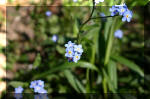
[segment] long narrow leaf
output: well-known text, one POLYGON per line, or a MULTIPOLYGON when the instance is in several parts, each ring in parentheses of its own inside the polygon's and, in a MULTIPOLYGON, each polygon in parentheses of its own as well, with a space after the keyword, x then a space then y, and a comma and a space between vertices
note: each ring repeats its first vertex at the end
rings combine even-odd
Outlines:
POLYGON ((111 58, 117 61, 122 64, 123 64, 132 70, 136 72, 141 76, 144 77, 144 73, 140 68, 140 67, 133 62, 129 60, 124 57, 117 55, 112 55, 111 58))
POLYGON ((116 63, 114 61, 110 60, 108 66, 107 65, 108 69, 108 74, 111 81, 112 81, 112 84, 116 90, 117 88, 117 72, 116 63))
POLYGON ((82 61, 77 62, 79 63, 71 63, 67 62, 62 65, 58 66, 57 66, 54 68, 53 68, 50 70, 46 72, 39 74, 38 74, 33 78, 35 79, 41 77, 43 77, 52 73, 65 70, 66 69, 78 67, 84 68, 88 68, 92 70, 98 71, 98 70, 96 66, 90 63, 82 61))
POLYGON ((81 83, 69 70, 65 70, 64 73, 68 81, 75 90, 80 93, 85 93, 85 89, 81 83))
POLYGON ((110 79, 108 75, 104 69, 102 69, 103 74, 106 79, 110 90, 114 93, 116 93, 116 91, 113 85, 112 86, 112 81, 110 79))

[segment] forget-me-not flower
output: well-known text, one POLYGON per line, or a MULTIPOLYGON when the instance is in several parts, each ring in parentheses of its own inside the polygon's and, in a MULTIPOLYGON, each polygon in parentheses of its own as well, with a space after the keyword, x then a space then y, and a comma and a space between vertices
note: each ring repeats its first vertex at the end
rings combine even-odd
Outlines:
POLYGON ((123 15, 124 13, 125 11, 126 13, 127 8, 123 6, 120 6, 118 10, 119 14, 119 15, 123 15))
POLYGON ((15 89, 15 93, 22 93, 24 89, 20 86, 16 88, 15 89))
POLYGON ((122 21, 124 22, 125 21, 130 22, 132 17, 132 12, 129 10, 127 10, 123 15, 122 21))
POLYGON ((83 52, 82 45, 74 45, 74 51, 75 51, 80 54, 84 53, 83 52))
POLYGON ((41 87, 44 87, 44 81, 40 80, 37 80, 37 85, 41 87))
POLYGON ((114 35, 116 38, 120 38, 120 40, 123 36, 123 34, 122 30, 118 29, 120 30, 116 30, 114 34, 114 35))
POLYGON ((74 54, 73 47, 68 48, 66 49, 66 53, 65 56, 68 57, 73 57, 74 54))
POLYGON ((130 22, 132 17, 132 13, 127 7, 125 3, 121 5, 117 5, 111 6, 113 7, 109 9, 111 13, 111 16, 113 16, 119 13, 119 15, 123 16, 122 21, 124 22, 125 21, 130 22))
POLYGON ((111 12, 111 16, 113 16, 117 14, 118 12, 118 10, 115 6, 111 6, 113 7, 108 10, 111 12))
POLYGON ((101 2, 104 2, 104 0, 95 0, 95 4, 97 4, 101 2))
POLYGON ((80 58, 83 52, 82 45, 81 44, 77 45, 76 44, 71 42, 70 40, 68 43, 69 44, 65 44, 66 50, 65 56, 67 57, 69 62, 75 62, 76 63, 80 58))
POLYGON ((80 58, 80 54, 76 53, 75 54, 73 58, 73 62, 77 63, 77 62, 80 58))
POLYGON ((47 93, 47 91, 43 88, 42 87, 39 93, 47 93))
POLYGON ((67 45, 66 43, 65 46, 65 47, 70 48, 68 47, 73 47, 75 43, 72 43, 70 40, 67 45))
POLYGON ((36 86, 37 86, 37 81, 33 81, 29 84, 31 85, 28 87, 33 88, 36 86))
POLYGON ((34 87, 34 92, 35 92, 39 93, 40 91, 43 87, 37 86, 34 87))
POLYGON ((46 10, 45 15, 49 17, 50 15, 51 17, 52 13, 51 11, 47 11, 46 10))
POLYGON ((47 92, 44 88, 44 81, 40 80, 34 80, 36 81, 32 81, 30 85, 30 88, 33 88, 35 93, 47 93, 47 92))
POLYGON ((53 35, 52 37, 52 41, 55 42, 57 42, 58 38, 58 36, 57 35, 53 35))
POLYGON ((74 0, 72 1, 77 2, 79 0, 74 0))

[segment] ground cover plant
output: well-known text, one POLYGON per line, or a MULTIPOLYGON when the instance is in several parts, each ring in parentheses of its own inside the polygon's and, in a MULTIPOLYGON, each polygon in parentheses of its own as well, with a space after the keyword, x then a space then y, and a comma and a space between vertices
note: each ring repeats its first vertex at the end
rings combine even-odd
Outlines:
MULTIPOLYGON (((149 74, 148 69, 144 71, 144 66, 149 64, 150 57, 146 54, 149 50, 148 36, 144 39, 145 34, 148 30, 144 30, 144 22, 150 22, 144 15, 146 10, 148 14, 150 8, 147 4, 147 0, 142 2, 138 0, 128 1, 127 2, 120 0, 111 1, 107 0, 93 0, 89 1, 79 0, 62 0, 62 6, 40 6, 11 6, 7 7, 7 45, 6 49, 7 61, 7 92, 17 93, 39 93, 34 97, 43 97, 41 93, 51 93, 49 94, 58 93, 123 93, 136 94, 141 93, 138 95, 144 94, 148 94, 150 89, 149 82, 149 74), (141 5, 142 6, 136 6, 134 5, 141 5)), ((15 97, 24 97, 20 94, 16 94, 15 97)), ((107 94, 102 95, 106 98, 107 94)))

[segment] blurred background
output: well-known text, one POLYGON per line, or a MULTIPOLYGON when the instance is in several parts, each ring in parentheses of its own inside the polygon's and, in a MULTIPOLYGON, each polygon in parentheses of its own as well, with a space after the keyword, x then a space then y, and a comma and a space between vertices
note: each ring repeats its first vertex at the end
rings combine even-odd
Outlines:
MULTIPOLYGON (((95 71, 91 70, 90 80, 91 86, 89 93, 104 93, 102 86, 103 78, 103 74, 101 70, 103 69, 102 62, 100 62, 104 60, 103 55, 106 49, 105 47, 101 49, 98 47, 101 42, 98 37, 99 33, 105 34, 106 31, 110 29, 111 25, 110 24, 114 25, 116 30, 119 29, 123 31, 123 36, 121 39, 117 38, 114 38, 113 46, 111 52, 112 53, 110 62, 107 71, 109 78, 114 83, 110 84, 108 82, 108 92, 117 93, 122 93, 149 94, 150 90, 150 75, 149 71, 150 59, 149 53, 150 43, 149 35, 150 13, 150 5, 148 4, 148 0, 143 1, 139 0, 125 0, 128 7, 133 13, 133 17, 131 23, 123 22, 121 21, 121 17, 119 17, 117 23, 112 24, 114 18, 108 18, 104 20, 100 18, 89 21, 82 29, 82 31, 79 30, 81 24, 87 20, 91 12, 92 6, 92 0, 23 0, 0 0, 0 97, 8 92, 14 92, 14 88, 21 86, 24 88, 24 93, 34 93, 30 88, 29 90, 29 85, 31 81, 39 79, 44 80, 45 84, 45 88, 50 94, 55 93, 82 93, 87 92, 86 88, 87 84, 86 73, 86 69, 81 67, 85 65, 88 67, 93 66, 97 67, 100 71, 100 74, 95 71), (84 52, 80 61, 84 63, 77 64, 73 63, 69 64, 65 56, 65 49, 64 45, 70 40, 77 43, 78 37, 78 33, 82 32, 81 33, 80 37, 84 52), (55 34, 57 38, 56 42, 53 38, 55 34), (65 69, 67 66, 71 66, 67 70, 65 69), (115 57, 116 54, 122 57, 115 57), (7 82, 7 92, 6 89, 6 80, 7 82), (113 72, 114 68, 115 65, 115 73, 113 72), (142 75, 144 71, 144 78, 142 75), (5 35, 7 30, 7 36, 5 35)), ((112 5, 121 3, 121 1, 119 0, 112 1, 108 0, 104 0, 104 2, 97 4, 94 12, 93 17, 100 16, 100 13, 104 13, 107 17, 110 15, 109 9, 112 5)))

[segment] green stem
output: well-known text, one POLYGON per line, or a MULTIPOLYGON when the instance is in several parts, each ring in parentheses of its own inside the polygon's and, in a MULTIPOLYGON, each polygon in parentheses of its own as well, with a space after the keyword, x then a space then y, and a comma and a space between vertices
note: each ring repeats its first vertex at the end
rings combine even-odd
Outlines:
POLYGON ((89 74, 90 70, 88 68, 86 71, 86 93, 90 93, 90 85, 89 74))
POLYGON ((103 85, 104 92, 106 95, 107 91, 107 87, 106 78, 104 78, 102 83, 103 85))

